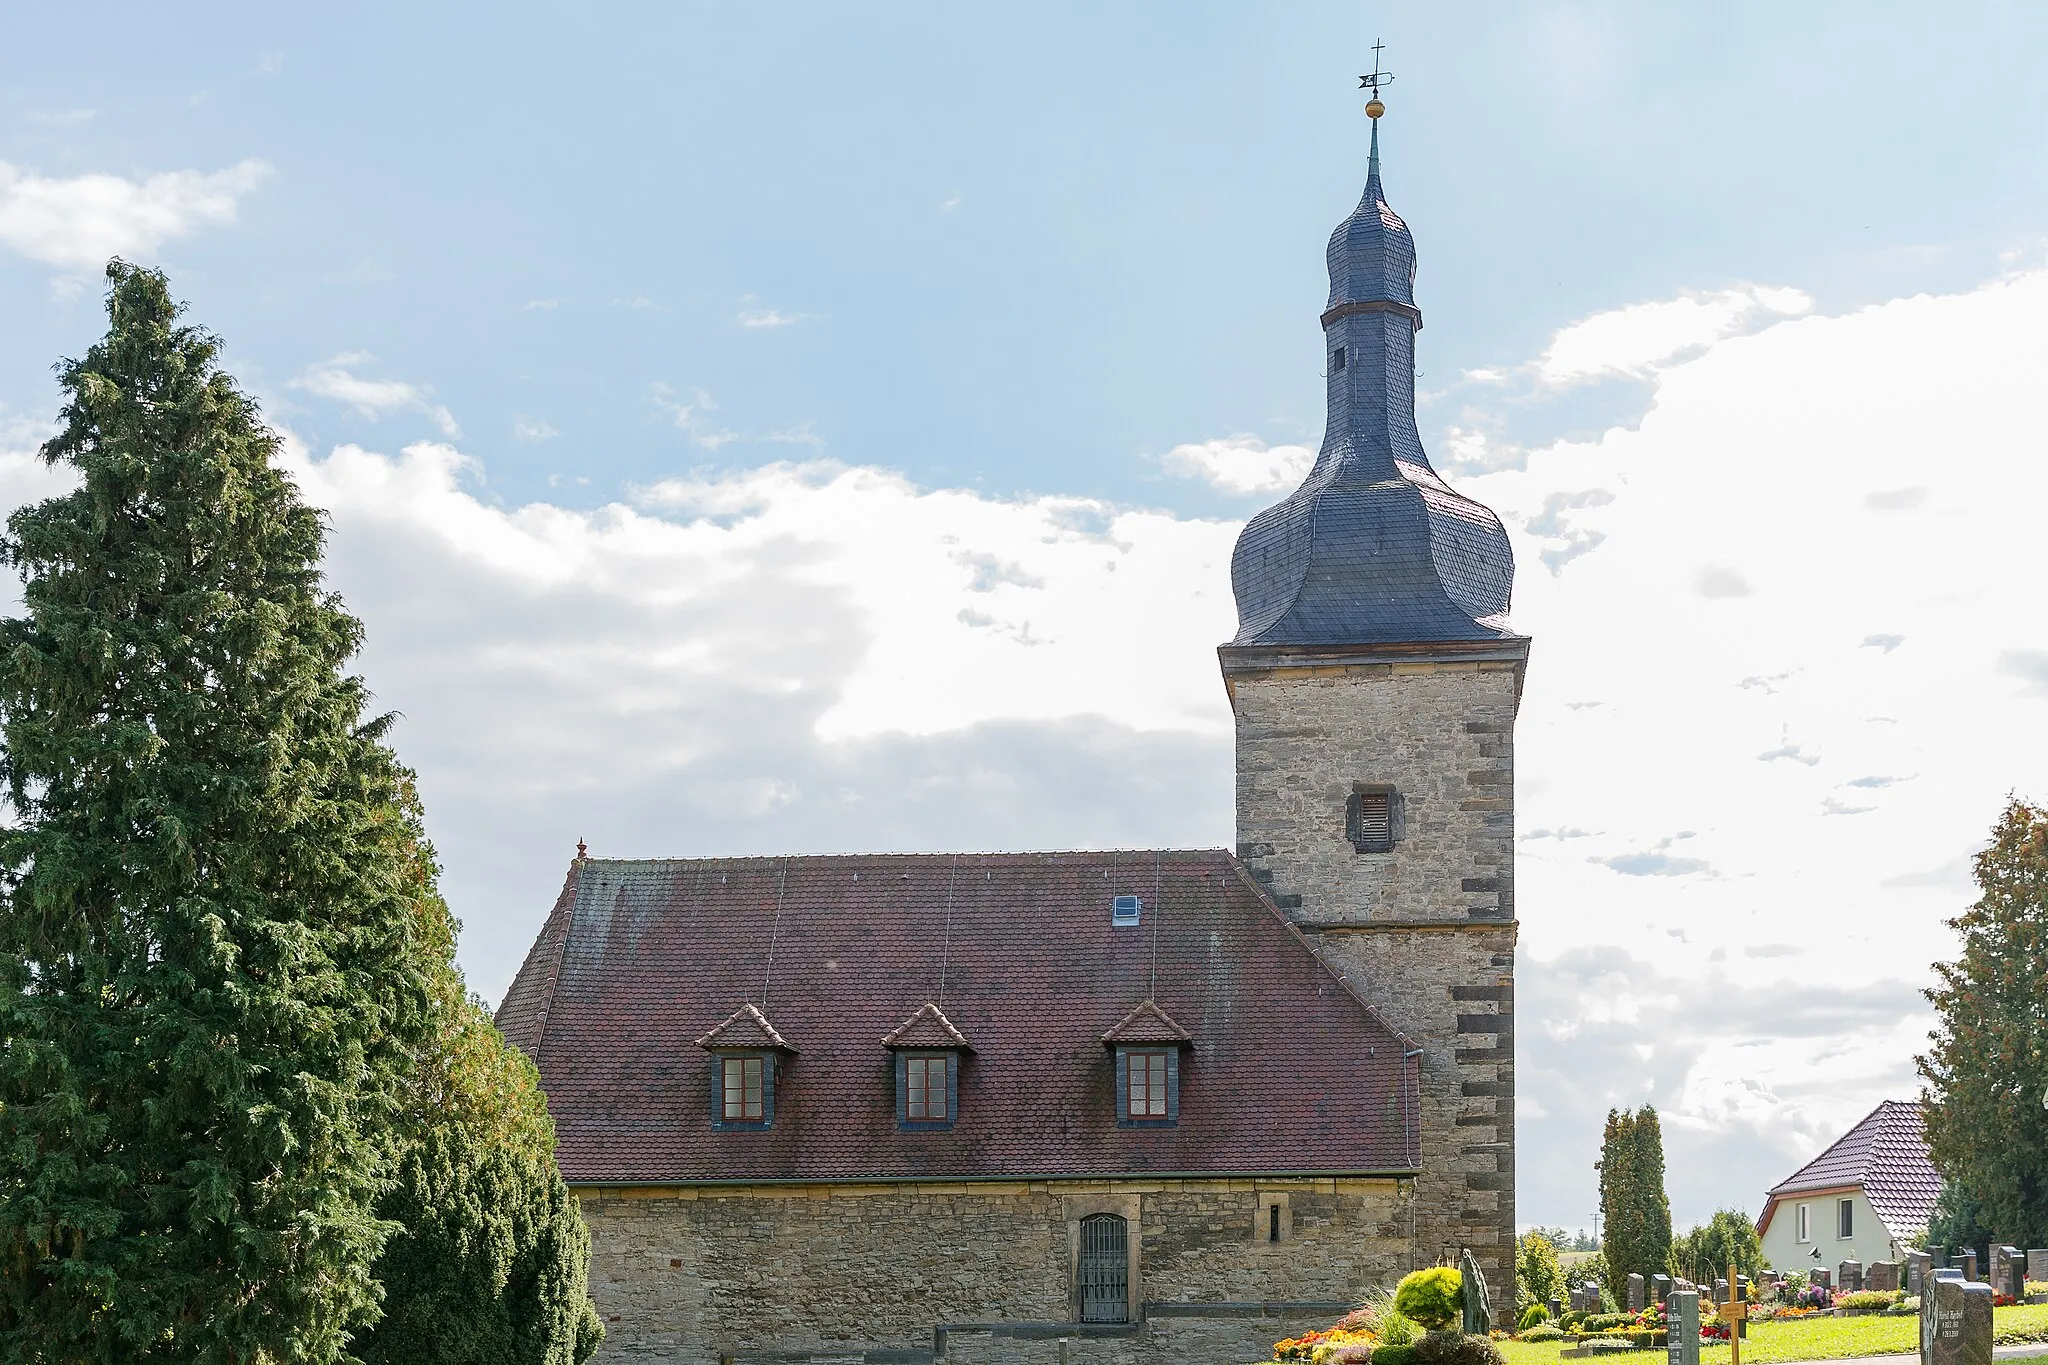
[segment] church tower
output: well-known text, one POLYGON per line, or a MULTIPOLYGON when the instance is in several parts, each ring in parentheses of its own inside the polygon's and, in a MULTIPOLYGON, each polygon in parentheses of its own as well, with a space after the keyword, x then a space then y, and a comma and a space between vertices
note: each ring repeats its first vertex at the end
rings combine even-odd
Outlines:
POLYGON ((1451 489, 1433 469, 1420 441, 1414 409, 1415 247, 1407 226, 1386 202, 1380 172, 1378 75, 1373 77, 1371 158, 1362 202, 1333 232, 1327 253, 1331 290, 1326 310, 1327 432, 1316 462, 1298 489, 1249 521, 1231 561, 1240 629, 1218 652, 1235 719, 1237 853, 1328 962, 1422 1046, 1422 1171, 1415 1188, 1414 1256, 1423 1265, 1469 1246, 1489 1278, 1495 1303, 1512 1302, 1514 1236, 1514 726, 1530 642, 1508 624, 1514 557, 1496 514, 1451 489))

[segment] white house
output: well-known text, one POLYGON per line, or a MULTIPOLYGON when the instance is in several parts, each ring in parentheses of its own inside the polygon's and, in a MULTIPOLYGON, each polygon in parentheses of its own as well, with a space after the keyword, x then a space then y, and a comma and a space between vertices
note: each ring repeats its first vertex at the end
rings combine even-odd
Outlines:
POLYGON ((1906 1248, 1921 1244, 1941 1185, 1928 1153, 1920 1108, 1915 1102, 1884 1101, 1825 1151, 1769 1191, 1758 1225, 1765 1261, 1778 1270, 1837 1268, 1842 1261, 1855 1260, 1866 1266, 1877 1260, 1900 1260, 1906 1248))

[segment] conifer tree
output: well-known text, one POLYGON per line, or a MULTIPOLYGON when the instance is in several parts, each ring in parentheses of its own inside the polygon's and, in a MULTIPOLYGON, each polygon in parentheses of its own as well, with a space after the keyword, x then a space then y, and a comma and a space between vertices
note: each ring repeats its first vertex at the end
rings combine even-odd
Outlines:
POLYGON ((2024 1247, 2048 1245, 2048 812, 2013 798, 1994 827, 1990 844, 1974 858, 1977 901, 1949 924, 1962 939, 1959 959, 1935 967, 1940 984, 1926 992, 1938 1015, 1929 1053, 1919 1058, 1928 1143, 1935 1164, 1951 1187, 1943 1235, 1961 1239, 1966 1225, 2024 1247))
POLYGON ((1703 1279, 1710 1284, 1733 1264, 1740 1273, 1757 1279, 1764 1267, 1761 1243, 1754 1224, 1746 1214, 1738 1210, 1723 1209, 1713 1214, 1709 1221, 1673 1239, 1670 1260, 1671 1273, 1697 1281, 1703 1279))
POLYGON ((1605 1255, 1607 1286, 1617 1300, 1625 1303, 1627 1276, 1633 1272, 1648 1277, 1665 1271, 1671 1252, 1671 1223, 1665 1187, 1660 1123, 1654 1108, 1645 1104, 1639 1111, 1611 1110, 1605 1124, 1600 1172, 1600 1191, 1603 1215, 1602 1248, 1605 1255))
POLYGON ((162 275, 113 262, 105 338, 59 371, 68 402, 43 458, 76 470, 78 488, 13 514, 0 553, 25 578, 25 616, 0 623, 0 779, 12 811, 0 835, 0 1359, 41 1361, 318 1362, 335 1360, 376 1307, 372 1269, 388 1231, 373 1210, 392 1156, 387 1140, 432 1016, 406 776, 384 743, 361 680, 344 671, 362 632, 321 580, 322 522, 275 465, 279 442, 218 362, 218 340, 181 322, 162 275))
MULTIPOLYGON (((375 1268, 383 1293, 383 1316, 356 1348, 365 1365, 579 1365, 595 1351, 604 1334, 587 1291, 588 1235, 577 1204, 555 1167, 553 1124, 533 1065, 504 1039, 480 1003, 466 996, 453 957, 455 920, 444 909, 428 917, 438 1038, 410 1079, 396 1178, 379 1204, 379 1213, 400 1225, 375 1268)), ((440 908, 432 850, 420 839, 415 874, 421 902, 440 908)))

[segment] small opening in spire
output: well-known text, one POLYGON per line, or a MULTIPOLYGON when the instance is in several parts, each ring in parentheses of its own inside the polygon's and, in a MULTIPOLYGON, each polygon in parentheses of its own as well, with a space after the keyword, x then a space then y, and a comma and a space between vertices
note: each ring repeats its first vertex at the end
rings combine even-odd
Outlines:
POLYGON ((1346 370, 1347 359, 1345 347, 1339 346, 1333 352, 1331 365, 1332 373, 1346 370))

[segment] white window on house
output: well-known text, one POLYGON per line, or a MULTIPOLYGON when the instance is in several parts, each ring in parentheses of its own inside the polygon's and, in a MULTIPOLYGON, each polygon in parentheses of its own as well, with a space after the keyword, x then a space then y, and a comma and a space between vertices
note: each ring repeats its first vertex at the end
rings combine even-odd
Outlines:
POLYGON ((1796 1207, 1796 1240, 1801 1243, 1807 1243, 1812 1241, 1810 1221, 1810 1206, 1802 1204, 1796 1207))
POLYGON ((1851 1239, 1854 1234, 1854 1199, 1840 1199, 1837 1205, 1838 1239, 1851 1239))
POLYGON ((910 1055, 905 1060, 905 1118, 911 1122, 941 1122, 948 1119, 948 1072, 950 1058, 944 1054, 932 1055, 910 1055))

